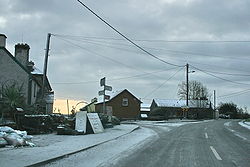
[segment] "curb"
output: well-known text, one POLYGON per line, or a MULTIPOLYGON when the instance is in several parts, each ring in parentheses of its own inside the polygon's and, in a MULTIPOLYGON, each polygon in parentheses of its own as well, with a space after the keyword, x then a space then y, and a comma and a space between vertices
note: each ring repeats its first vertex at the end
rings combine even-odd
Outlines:
POLYGON ((61 159, 62 159, 69 156, 80 152, 85 151, 89 149, 93 148, 102 144, 106 143, 110 141, 115 140, 119 138, 129 134, 140 128, 139 126, 138 126, 134 128, 130 131, 129 132, 122 135, 106 141, 104 141, 100 143, 95 144, 93 145, 79 150, 69 153, 59 156, 49 159, 33 164, 25 166, 26 167, 36 167, 47 164, 54 161, 61 159))

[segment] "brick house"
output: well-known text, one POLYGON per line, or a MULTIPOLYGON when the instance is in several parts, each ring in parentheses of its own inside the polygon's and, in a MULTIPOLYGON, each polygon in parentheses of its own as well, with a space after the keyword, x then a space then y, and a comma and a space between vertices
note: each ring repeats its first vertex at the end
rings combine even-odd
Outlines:
MULTIPOLYGON (((37 105, 40 97, 41 99, 41 90, 42 86, 43 74, 35 67, 33 62, 29 60, 29 51, 30 47, 26 44, 19 44, 15 45, 15 55, 13 56, 6 48, 6 38, 7 38, 4 34, 0 34, 0 65, 1 69, 0 74, 0 86, 6 86, 11 84, 16 83, 20 86, 22 85, 22 92, 28 105, 37 105)), ((47 113, 52 113, 53 109, 53 92, 47 77, 46 76, 45 91, 46 106, 41 106, 45 108, 47 113)), ((1 94, 1 89, 0 92, 1 94)))
POLYGON ((150 107, 150 117, 153 118, 167 119, 176 118, 181 118, 185 117, 195 119, 212 119, 214 116, 214 111, 211 107, 211 104, 207 101, 209 100, 189 100, 189 105, 190 106, 186 107, 186 100, 175 100, 157 99, 153 99, 153 100, 150 107))
MULTIPOLYGON (((141 101, 137 98, 131 93, 126 89, 123 90, 116 93, 107 101, 105 101, 106 109, 106 110, 110 110, 112 111, 112 115, 118 117, 118 118, 123 120, 132 119, 139 119, 140 115, 140 107, 141 101)), ((98 112, 102 112, 103 102, 100 102, 95 105, 95 110, 98 112)))

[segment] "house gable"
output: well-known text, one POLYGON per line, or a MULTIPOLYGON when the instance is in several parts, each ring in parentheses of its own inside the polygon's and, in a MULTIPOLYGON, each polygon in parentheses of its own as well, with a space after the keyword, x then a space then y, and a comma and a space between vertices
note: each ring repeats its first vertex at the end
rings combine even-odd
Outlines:
MULTIPOLYGON (((121 119, 138 119, 139 117, 140 111, 140 107, 141 101, 132 94, 127 90, 125 89, 111 98, 109 101, 105 102, 105 105, 110 108, 112 108, 113 115, 116 116, 121 119), (127 105, 123 105, 123 100, 126 99, 127 99, 127 105)), ((103 102, 96 104, 96 111, 102 111, 103 102)))
POLYGON ((6 48, 2 47, 0 47, 0 49, 2 49, 6 54, 7 52, 7 54, 18 66, 28 74, 30 74, 30 72, 16 59, 6 48))
POLYGON ((28 93, 29 87, 29 80, 30 76, 28 72, 25 69, 21 68, 20 63, 18 64, 11 54, 8 51, 8 50, 2 47, 0 47, 0 64, 1 68, 0 77, 0 84, 5 85, 11 84, 15 82, 17 82, 19 86, 23 86, 23 92, 22 92, 26 98, 26 102, 28 103, 29 97, 29 91, 28 93))

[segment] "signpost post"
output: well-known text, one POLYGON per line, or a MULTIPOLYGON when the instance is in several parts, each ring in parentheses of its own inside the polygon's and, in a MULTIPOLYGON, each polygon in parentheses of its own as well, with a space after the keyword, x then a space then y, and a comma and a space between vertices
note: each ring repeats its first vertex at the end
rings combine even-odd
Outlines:
POLYGON ((106 112, 105 100, 109 100, 110 98, 110 96, 105 94, 105 91, 112 91, 112 87, 107 85, 106 84, 106 77, 105 77, 101 79, 100 82, 100 86, 102 87, 103 85, 103 90, 102 90, 98 92, 99 96, 103 96, 103 107, 102 111, 104 114, 108 114, 106 112))

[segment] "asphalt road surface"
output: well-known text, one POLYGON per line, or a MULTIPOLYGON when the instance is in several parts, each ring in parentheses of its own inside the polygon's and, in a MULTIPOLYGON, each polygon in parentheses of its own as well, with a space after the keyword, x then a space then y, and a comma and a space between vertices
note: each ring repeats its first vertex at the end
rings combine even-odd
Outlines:
POLYGON ((177 127, 179 123, 153 122, 145 121, 139 122, 141 128, 128 135, 122 137, 118 139, 93 148, 45 165, 49 167, 62 166, 71 166, 80 167, 84 166, 89 167, 95 166, 104 167, 184 167, 250 167, 250 130, 243 127, 238 124, 238 120, 212 120, 210 121, 204 121, 197 123, 191 123, 177 127), (151 137, 147 138, 144 142, 144 137, 150 135, 151 137))
POLYGON ((126 167, 130 166, 137 167, 236 167, 250 167, 250 130, 240 126, 237 120, 217 120, 213 121, 209 121, 204 123, 200 123, 184 125, 167 132, 157 126, 147 126, 157 132, 159 136, 159 138, 133 153, 132 155, 122 159, 113 166, 120 167, 126 167))

